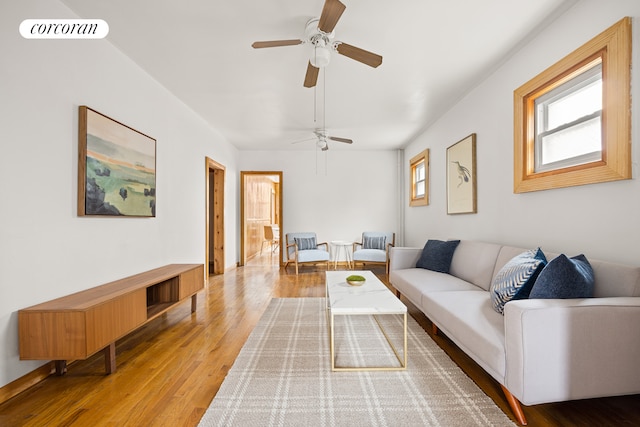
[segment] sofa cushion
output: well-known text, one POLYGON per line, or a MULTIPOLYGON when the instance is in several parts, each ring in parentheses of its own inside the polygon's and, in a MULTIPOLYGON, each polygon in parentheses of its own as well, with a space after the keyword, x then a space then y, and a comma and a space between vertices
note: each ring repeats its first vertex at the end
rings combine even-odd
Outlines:
POLYGON ((386 255, 387 257, 386 251, 377 249, 361 249, 353 252, 353 260, 358 261, 381 262, 386 262, 386 255))
POLYGON ((310 250, 298 251, 298 262, 318 262, 329 261, 330 257, 329 252, 324 250, 316 249, 312 249, 310 250))
POLYGON ((493 306, 498 313, 503 314, 504 305, 511 300, 523 299, 528 297, 536 279, 548 261, 539 247, 537 250, 530 250, 522 253, 514 257, 504 265, 493 281, 489 290, 493 306))
MULTIPOLYGON (((491 284, 492 279, 497 256, 501 250, 501 245, 490 243, 467 240, 462 240, 455 250, 449 272, 450 274, 474 284, 488 291, 491 284)), ((527 249, 522 249, 519 253, 527 249)))
POLYGON ((454 276, 420 268, 408 268, 410 269, 394 270, 390 270, 389 280, 395 288, 417 306, 421 309, 422 296, 424 293, 446 291, 475 290, 480 292, 482 289, 454 276))
POLYGON ((428 240, 423 249, 423 251, 416 265, 416 267, 443 273, 448 273, 450 268, 452 258, 457 246, 461 242, 458 240, 443 241, 437 240, 428 240))
POLYGON ((579 255, 569 259, 566 255, 561 254, 549 262, 540 273, 530 293, 530 298, 564 299, 569 298, 588 298, 593 296, 594 288, 594 275, 592 267, 584 255, 579 255))
POLYGON ((605 261, 595 260, 591 259, 589 262, 593 268, 595 281, 594 286, 594 297, 602 297, 631 296, 640 297, 640 267, 618 264, 605 261))
POLYGON ((422 302, 423 310, 432 321, 453 341, 467 354, 500 383, 504 384, 504 377, 506 371, 504 317, 493 310, 488 291, 453 291, 451 292, 433 292, 424 294, 422 302))

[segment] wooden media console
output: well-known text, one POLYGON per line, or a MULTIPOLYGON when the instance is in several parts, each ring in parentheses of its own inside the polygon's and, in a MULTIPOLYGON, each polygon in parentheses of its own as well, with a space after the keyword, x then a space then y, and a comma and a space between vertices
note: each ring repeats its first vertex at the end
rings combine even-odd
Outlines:
POLYGON ((18 311, 20 360, 55 360, 57 375, 65 374, 67 360, 85 359, 101 350, 105 353, 105 371, 110 374, 116 370, 115 351, 115 342, 187 298, 191 296, 191 311, 196 312, 197 292, 204 288, 204 266, 200 264, 172 264, 155 269, 23 309, 18 311))

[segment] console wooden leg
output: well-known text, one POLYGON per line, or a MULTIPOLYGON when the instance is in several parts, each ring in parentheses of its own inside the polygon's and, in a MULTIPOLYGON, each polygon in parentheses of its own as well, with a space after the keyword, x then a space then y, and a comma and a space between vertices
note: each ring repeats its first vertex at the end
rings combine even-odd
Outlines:
POLYGON ((505 386, 501 385, 501 387, 516 419, 521 425, 528 425, 520 403, 508 390, 505 386))
POLYGON ((116 371, 116 355, 115 342, 111 343, 103 350, 105 363, 105 370, 108 375, 116 371))
POLYGON ((66 360, 55 360, 55 367, 56 375, 60 376, 64 375, 67 371, 67 367, 66 360))
POLYGON ((191 298, 191 312, 194 313, 196 312, 197 302, 197 294, 194 294, 191 298))

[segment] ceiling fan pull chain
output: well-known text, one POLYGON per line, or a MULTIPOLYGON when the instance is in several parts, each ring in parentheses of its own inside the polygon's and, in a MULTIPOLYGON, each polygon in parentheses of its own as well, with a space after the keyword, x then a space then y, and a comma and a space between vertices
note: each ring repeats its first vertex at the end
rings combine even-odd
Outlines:
MULTIPOLYGON (((317 122, 317 85, 314 85, 314 124, 318 123, 317 122)), ((316 55, 316 49, 314 45, 314 55, 316 55)), ((316 164, 316 168, 317 170, 317 166, 316 164)))
POLYGON ((324 142, 326 147, 324 155, 324 175, 326 178, 328 171, 328 142, 326 138, 326 71, 326 66, 323 70, 323 119, 324 121, 323 130, 325 137, 324 142))

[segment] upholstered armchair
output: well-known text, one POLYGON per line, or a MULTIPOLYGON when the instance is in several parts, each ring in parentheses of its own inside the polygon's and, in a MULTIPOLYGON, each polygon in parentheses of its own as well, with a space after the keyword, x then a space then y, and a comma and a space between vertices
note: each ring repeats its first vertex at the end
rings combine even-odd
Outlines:
POLYGON ((364 265, 369 264, 384 264, 387 274, 389 269, 389 248, 395 245, 395 233, 391 232, 363 232, 362 237, 362 241, 353 243, 353 263, 355 269, 356 263, 360 263, 364 265))
POLYGON ((316 233, 312 232, 298 232, 296 233, 286 233, 286 249, 287 259, 285 265, 285 270, 290 262, 295 264, 296 274, 298 276, 299 264, 312 264, 325 263, 329 269, 330 254, 327 242, 317 243, 316 233))

